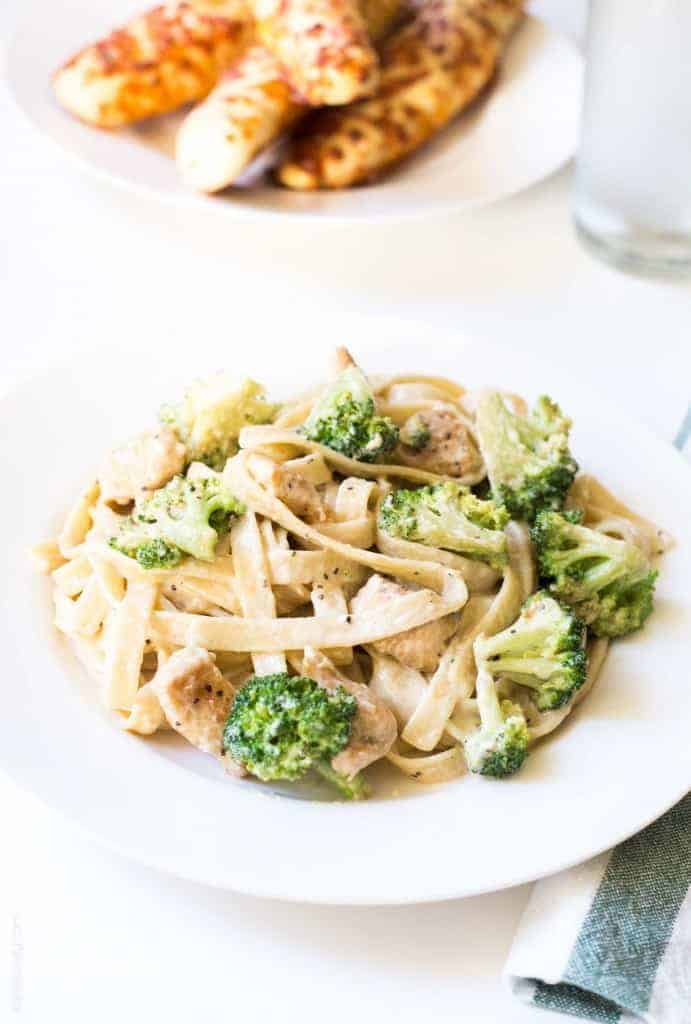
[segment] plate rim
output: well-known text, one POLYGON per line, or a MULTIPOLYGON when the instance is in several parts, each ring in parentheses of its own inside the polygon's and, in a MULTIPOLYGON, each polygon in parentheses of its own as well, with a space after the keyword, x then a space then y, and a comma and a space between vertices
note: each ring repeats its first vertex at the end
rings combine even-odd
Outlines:
POLYGON ((18 782, 0 761, 0 774, 26 797, 36 800, 44 812, 54 816, 84 838, 130 862, 175 878, 221 891, 231 892, 254 898, 293 904, 330 907, 381 907, 410 906, 439 903, 500 893, 527 884, 531 884, 578 866, 611 850, 643 831, 666 814, 689 794, 689 785, 683 785, 678 793, 659 811, 647 816, 643 824, 633 830, 623 829, 619 837, 595 847, 585 856, 569 857, 537 875, 532 871, 517 874, 496 885, 440 888, 423 897, 396 895, 375 900, 349 895, 347 900, 302 892, 298 895, 292 895, 279 887, 232 884, 219 878, 212 878, 191 869, 173 866, 168 862, 136 852, 130 845, 109 839, 85 825, 75 816, 63 809, 55 807, 30 787, 18 782))

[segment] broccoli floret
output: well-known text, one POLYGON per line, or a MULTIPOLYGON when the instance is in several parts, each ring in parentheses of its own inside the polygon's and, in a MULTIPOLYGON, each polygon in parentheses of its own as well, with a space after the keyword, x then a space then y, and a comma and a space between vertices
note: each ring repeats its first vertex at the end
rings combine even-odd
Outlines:
POLYGON ((538 555, 538 564, 541 575, 547 582, 550 592, 574 607, 576 613, 597 636, 615 637, 627 634, 641 627, 652 611, 654 588, 657 575, 648 559, 637 546, 583 526, 556 512, 542 512, 537 517, 532 532, 538 555))
POLYGON ((175 567, 183 559, 183 552, 176 546, 168 543, 161 538, 155 536, 147 525, 135 521, 129 516, 124 522, 118 535, 109 539, 109 546, 135 560, 145 569, 167 569, 175 567))
POLYGON ((380 507, 379 526, 384 532, 392 536, 457 552, 472 558, 481 560, 499 569, 507 562, 507 541, 503 530, 509 519, 508 511, 491 500, 485 501, 477 497, 465 486, 449 481, 436 485, 423 487, 416 490, 400 489, 388 494, 380 507))
POLYGON ((500 778, 514 773, 523 765, 528 753, 528 730, 526 720, 520 707, 507 699, 500 702, 492 676, 481 667, 477 681, 477 700, 481 722, 480 727, 468 736, 464 742, 465 757, 470 771, 491 777, 500 778))
POLYGON ((418 413, 409 418, 400 430, 400 439, 402 443, 412 448, 416 451, 422 451, 429 443, 431 439, 431 432, 424 420, 418 413))
POLYGON ((338 375, 333 383, 316 402, 302 429, 308 439, 324 445, 350 458, 369 463, 379 460, 396 446, 398 439, 398 428, 390 419, 377 415, 372 391, 362 371, 357 366, 350 366, 338 375))
POLYGON ((333 691, 327 691, 310 678, 279 673, 272 675, 251 677, 238 693, 224 727, 223 749, 255 776, 265 781, 282 780, 294 781, 300 779, 311 768, 315 768, 348 799, 358 799, 367 794, 365 784, 358 778, 349 780, 333 769, 330 762, 348 743, 358 702, 341 687, 333 691))
POLYGON ((209 561, 213 560, 220 532, 227 530, 231 517, 242 515, 246 509, 226 487, 220 474, 210 470, 204 475, 182 477, 177 475, 166 485, 141 502, 135 513, 135 518, 141 522, 151 525, 164 540, 196 558, 209 561))
POLYGON ((246 509, 230 492, 224 484, 221 475, 196 463, 188 472, 188 477, 176 476, 169 483, 138 503, 132 516, 124 525, 120 533, 109 541, 111 546, 135 558, 146 568, 167 568, 179 563, 183 552, 205 561, 213 560, 220 533, 228 529, 231 517, 242 515, 246 509))
POLYGON ((474 643, 476 662, 494 677, 500 675, 532 690, 534 703, 541 712, 563 706, 585 682, 587 667, 585 648, 585 625, 568 606, 563 606, 545 591, 540 591, 527 599, 518 618, 511 626, 491 637, 480 636, 474 643))
POLYGON ((159 412, 160 420, 174 430, 187 449, 188 461, 199 461, 217 470, 223 469, 226 460, 238 451, 238 435, 244 426, 268 423, 274 419, 279 407, 267 401, 263 387, 255 381, 247 379, 239 383, 231 374, 222 372, 192 384, 180 404, 164 405, 159 412))
POLYGON ((571 423, 552 400, 544 396, 539 398, 530 416, 524 417, 511 412, 500 393, 490 392, 480 397, 477 410, 477 426, 480 445, 486 464, 494 498, 508 507, 512 517, 532 522, 539 509, 559 509, 579 467, 569 452, 569 434, 571 423))
POLYGON ((334 785, 338 790, 343 798, 349 800, 355 800, 366 799, 370 794, 370 788, 363 776, 359 774, 353 777, 349 778, 334 770, 328 762, 321 761, 315 764, 315 768, 324 779, 334 785))

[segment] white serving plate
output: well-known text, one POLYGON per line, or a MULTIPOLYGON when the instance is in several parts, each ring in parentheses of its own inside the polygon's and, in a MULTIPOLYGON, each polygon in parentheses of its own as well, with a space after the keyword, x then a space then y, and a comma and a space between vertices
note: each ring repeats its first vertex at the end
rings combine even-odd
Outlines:
POLYGON ((582 60, 573 43, 536 19, 528 18, 512 42, 497 80, 486 96, 420 153, 378 184, 344 191, 300 194, 273 186, 258 168, 247 174, 243 185, 214 198, 194 194, 180 184, 171 152, 180 115, 156 119, 137 128, 116 133, 97 131, 78 123, 56 105, 49 82, 53 71, 77 50, 107 33, 141 8, 141 0, 72 0, 68 5, 39 0, 25 0, 17 16, 16 29, 6 57, 6 79, 11 95, 36 127, 63 150, 101 178, 130 191, 192 209, 212 206, 221 215, 250 218, 284 215, 344 221, 415 217, 468 209, 491 203, 527 188, 555 171, 573 155, 577 142, 582 83, 582 60))
POLYGON ((455 334, 388 321, 345 317, 329 331, 350 344, 368 371, 446 373, 470 385, 491 384, 534 395, 548 390, 575 419, 573 449, 581 464, 637 509, 659 521, 677 537, 677 546, 662 564, 655 612, 643 633, 616 643, 597 687, 562 729, 534 750, 521 774, 502 783, 469 776, 439 787, 419 787, 397 799, 381 795, 357 806, 286 799, 256 785, 222 778, 214 762, 175 738, 148 741, 118 729, 116 716, 101 709, 92 685, 51 628, 49 582, 32 574, 25 549, 54 530, 79 485, 89 478, 104 449, 146 425, 161 400, 175 395, 190 377, 242 358, 237 370, 261 377, 278 397, 291 394, 322 374, 326 357, 323 322, 286 324, 280 338, 246 337, 243 354, 228 355, 226 342, 195 344, 194 360, 166 348, 164 339, 115 353, 104 351, 47 371, 1 402, 0 470, 4 499, 0 507, 0 642, 3 655, 3 713, 0 717, 0 765, 9 775, 92 836, 138 861, 202 882, 263 896, 335 904, 373 904, 419 902, 486 892, 530 880, 584 860, 641 829, 680 798, 691 785, 688 666, 691 631, 691 539, 688 522, 691 475, 680 455, 599 396, 571 370, 533 364, 524 354, 470 342, 455 334))

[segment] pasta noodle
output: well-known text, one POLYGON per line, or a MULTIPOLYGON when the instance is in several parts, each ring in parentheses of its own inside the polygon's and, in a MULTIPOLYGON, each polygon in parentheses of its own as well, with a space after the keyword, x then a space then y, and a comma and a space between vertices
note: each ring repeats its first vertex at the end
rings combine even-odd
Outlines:
MULTIPOLYGON (((241 607, 246 619, 256 618, 270 620, 276 618, 276 604, 269 580, 269 574, 256 517, 252 510, 248 509, 245 515, 234 524, 231 531, 231 545, 233 553, 233 562, 239 584, 241 607)), ((266 653, 264 647, 253 648, 252 659, 256 674, 268 674, 286 671, 285 647, 274 652, 266 653)))
POLYGON ((576 479, 570 490, 567 503, 570 507, 583 509, 585 524, 635 543, 652 556, 665 553, 673 544, 673 540, 667 532, 658 528, 655 524, 634 512, 604 487, 595 477, 583 475, 576 479))
POLYGON ((87 487, 80 495, 66 518, 65 523, 57 541, 60 552, 65 559, 71 558, 84 540, 91 526, 92 520, 92 509, 99 491, 98 483, 94 482, 87 487))
POLYGON ((264 451, 271 446, 279 445, 320 456, 338 472, 345 475, 362 477, 375 480, 385 477, 392 477, 420 484, 435 484, 442 478, 437 474, 401 465, 381 464, 373 464, 358 462, 307 438, 293 431, 272 426, 246 427, 240 434, 239 441, 242 448, 249 451, 264 451))
MULTIPOLYGON (((111 539, 122 529, 154 531, 157 520, 140 514, 140 504, 113 510, 95 480, 80 492, 56 539, 37 544, 32 553, 36 566, 52 580, 55 627, 69 638, 77 656, 99 687, 106 706, 120 713, 123 727, 144 737, 170 727, 218 758, 226 770, 241 776, 244 770, 224 752, 218 723, 251 675, 307 674, 326 690, 344 689, 357 700, 357 728, 332 765, 365 765, 380 757, 410 780, 430 784, 457 778, 465 772, 464 742, 480 727, 484 683, 477 688, 476 647, 516 622, 525 603, 540 587, 529 526, 512 518, 505 527, 501 558, 484 560, 390 532, 383 513, 397 488, 427 488, 452 479, 462 494, 479 483, 478 497, 487 494, 485 458, 475 424, 476 396, 445 378, 403 374, 370 382, 372 407, 399 429, 419 417, 428 433, 436 415, 477 455, 453 477, 411 464, 398 433, 381 461, 360 461, 308 438, 302 427, 320 400, 319 388, 283 406, 272 424, 246 417, 216 473, 196 461, 187 479, 202 490, 210 478, 232 495, 234 507, 225 525, 213 526, 219 539, 210 558, 204 549, 155 547, 156 557, 147 561, 111 539), (369 746, 368 729, 379 737, 376 752, 369 746)), ((636 545, 649 559, 670 547, 669 535, 624 505, 593 477, 579 476, 569 490, 566 506, 581 509, 583 524, 636 545)), ((523 715, 530 745, 555 730, 590 692, 605 662, 609 640, 589 633, 583 683, 563 705, 540 711, 524 679, 498 675, 497 697, 512 701, 523 715)), ((522 417, 528 408, 521 397, 504 395, 508 407, 522 417)), ((360 373, 346 352, 339 351, 339 371, 360 373)), ((147 435, 139 435, 139 451, 146 453, 147 435)), ((421 494, 447 493, 448 486, 421 494)))
POLYGON ((105 643, 105 699, 109 707, 122 710, 130 710, 140 685, 140 672, 146 638, 147 627, 156 597, 156 584, 136 581, 129 584, 122 602, 113 613, 107 628, 107 637, 105 643))

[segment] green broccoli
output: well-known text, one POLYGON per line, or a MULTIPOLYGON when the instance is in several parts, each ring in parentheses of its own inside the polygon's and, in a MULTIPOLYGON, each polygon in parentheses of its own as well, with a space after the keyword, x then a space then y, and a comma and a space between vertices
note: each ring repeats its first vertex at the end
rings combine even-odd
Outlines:
POLYGON ((349 778, 333 769, 327 761, 320 761, 313 766, 324 779, 336 787, 345 800, 355 800, 366 799, 370 794, 369 785, 361 774, 357 774, 353 778, 349 778))
POLYGON ((481 725, 464 740, 465 757, 470 771, 495 778, 501 778, 514 773, 523 765, 528 753, 528 729, 522 708, 508 700, 499 700, 494 680, 488 672, 481 668, 477 680, 477 701, 481 725))
POLYGON ((409 418, 400 430, 400 439, 402 443, 416 451, 422 451, 429 443, 431 439, 431 432, 429 427, 423 418, 420 414, 415 414, 409 418))
POLYGON ((585 682, 587 669, 587 659, 585 649, 585 625, 568 606, 563 606, 545 591, 539 591, 526 600, 516 621, 509 627, 491 637, 480 636, 475 642, 474 650, 477 663, 493 676, 501 676, 532 690, 535 705, 541 712, 562 707, 585 682))
POLYGON ((138 503, 133 514, 125 523, 120 533, 109 541, 112 547, 136 559, 146 568, 167 568, 179 563, 183 552, 205 561, 213 560, 219 535, 228 529, 231 517, 242 515, 246 509, 227 489, 220 474, 201 466, 192 466, 186 477, 176 476, 167 484, 138 503))
POLYGON ((111 537, 108 542, 111 547, 125 555, 136 560, 143 568, 149 570, 174 568, 183 559, 183 553, 177 546, 170 544, 156 535, 147 524, 137 522, 131 517, 127 517, 124 521, 117 536, 111 537))
POLYGON ((223 749, 255 776, 265 781, 281 780, 296 781, 313 767, 348 799, 358 799, 367 795, 366 785, 358 776, 350 780, 333 769, 330 762, 348 744, 358 702, 341 687, 333 691, 326 690, 310 678, 279 673, 272 675, 251 677, 238 693, 224 727, 223 749))
POLYGON ((362 371, 353 364, 341 372, 332 384, 316 402, 302 429, 308 439, 324 445, 350 458, 369 463, 379 460, 396 446, 398 439, 398 428, 390 419, 377 415, 372 391, 362 371))
POLYGON ((579 467, 569 452, 569 434, 571 423, 552 400, 545 396, 539 398, 530 416, 524 417, 511 412, 501 394, 489 391, 480 398, 477 409, 477 428, 481 450, 485 460, 494 499, 506 505, 512 517, 532 522, 539 509, 559 509, 579 467))
POLYGON ((465 486, 448 481, 414 490, 399 489, 387 495, 380 508, 379 525, 384 532, 392 536, 457 552, 472 558, 484 561, 496 568, 500 568, 507 563, 507 541, 503 530, 509 520, 508 511, 491 500, 485 501, 477 497, 465 486))
POLYGON ((654 588, 657 574, 648 559, 637 546, 581 525, 570 517, 546 511, 537 516, 532 532, 538 555, 539 570, 553 594, 574 607, 576 613, 597 636, 615 637, 627 634, 641 627, 652 611, 654 588))
POLYGON ((163 406, 159 413, 160 420, 174 430, 187 449, 188 462, 199 461, 217 470, 222 470, 227 459, 238 451, 238 437, 242 428, 248 425, 263 424, 273 421, 279 407, 267 401, 263 387, 255 381, 247 379, 239 383, 231 373, 222 372, 193 384, 179 404, 163 406))

